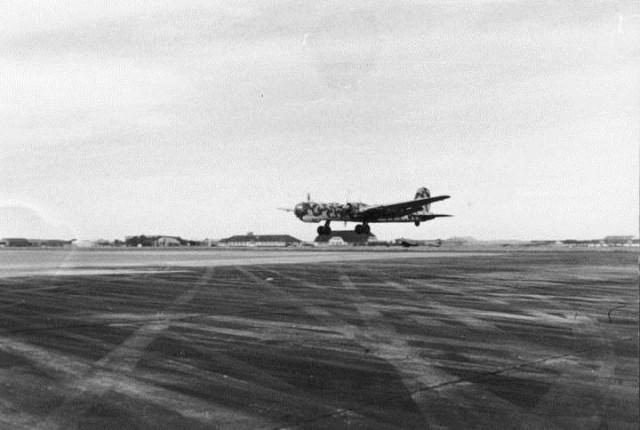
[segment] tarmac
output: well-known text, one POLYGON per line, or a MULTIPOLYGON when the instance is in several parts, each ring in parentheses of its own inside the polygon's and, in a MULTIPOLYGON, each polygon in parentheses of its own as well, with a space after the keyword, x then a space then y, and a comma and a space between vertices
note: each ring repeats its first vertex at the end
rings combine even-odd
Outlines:
POLYGON ((638 427, 638 251, 526 250, 471 252, 380 250, 371 252, 352 249, 345 251, 137 251, 85 252, 0 250, 0 429, 144 429, 167 428, 212 429, 421 429, 466 428, 589 429, 638 427))

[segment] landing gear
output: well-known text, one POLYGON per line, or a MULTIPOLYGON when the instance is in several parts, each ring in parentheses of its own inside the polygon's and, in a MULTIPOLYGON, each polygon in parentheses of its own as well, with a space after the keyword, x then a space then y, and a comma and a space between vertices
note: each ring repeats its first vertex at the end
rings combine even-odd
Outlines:
POLYGON ((418 227, 420 225, 420 221, 416 221, 414 222, 416 227, 418 227))
POLYGON ((317 233, 320 235, 330 235, 332 231, 329 225, 331 223, 328 220, 324 226, 319 226, 317 229, 317 233))
POLYGON ((364 223, 365 224, 360 224, 356 225, 355 230, 356 233, 359 234, 369 234, 370 232, 370 227, 368 224, 364 223))

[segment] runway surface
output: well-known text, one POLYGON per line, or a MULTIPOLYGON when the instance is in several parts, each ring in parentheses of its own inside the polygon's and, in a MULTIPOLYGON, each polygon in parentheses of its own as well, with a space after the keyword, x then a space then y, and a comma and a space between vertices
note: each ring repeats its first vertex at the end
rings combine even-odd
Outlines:
POLYGON ((538 428, 638 428, 638 253, 627 251, 599 251, 426 252, 214 251, 189 253, 118 251, 109 254, 11 251, 3 250, 0 254, 0 428, 20 429, 209 428, 273 429, 538 428))

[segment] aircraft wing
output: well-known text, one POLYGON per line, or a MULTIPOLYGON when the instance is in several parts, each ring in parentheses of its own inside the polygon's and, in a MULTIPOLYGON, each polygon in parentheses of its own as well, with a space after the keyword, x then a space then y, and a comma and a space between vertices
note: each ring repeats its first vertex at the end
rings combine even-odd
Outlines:
POLYGON ((447 199, 451 196, 446 195, 417 199, 385 205, 372 206, 360 211, 359 215, 372 219, 384 217, 398 217, 410 214, 415 212, 421 210, 424 205, 447 199))
POLYGON ((451 217, 454 215, 442 214, 429 214, 425 215, 418 215, 422 220, 426 221, 440 217, 451 217))

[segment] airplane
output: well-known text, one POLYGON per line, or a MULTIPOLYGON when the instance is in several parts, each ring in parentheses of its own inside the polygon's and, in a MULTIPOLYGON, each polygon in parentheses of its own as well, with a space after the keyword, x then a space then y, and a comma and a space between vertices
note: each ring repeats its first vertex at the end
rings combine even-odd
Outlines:
POLYGON ((312 202, 308 194, 307 201, 299 203, 292 209, 284 208, 278 208, 288 212, 293 212, 295 216, 304 222, 318 223, 324 220, 325 224, 318 227, 317 231, 319 235, 331 235, 330 223, 333 221, 358 222, 354 229, 357 234, 370 234, 370 223, 413 222, 417 227, 422 222, 428 221, 440 217, 448 217, 452 215, 436 214, 430 213, 430 204, 436 202, 447 199, 451 196, 445 195, 431 197, 429 190, 425 187, 420 187, 417 191, 413 200, 406 201, 384 205, 368 205, 360 202, 334 203, 324 203, 312 202))
POLYGON ((406 248, 411 247, 423 246, 430 247, 438 247, 442 246, 442 240, 439 239, 435 240, 417 240, 402 238, 396 239, 396 243, 406 248))

